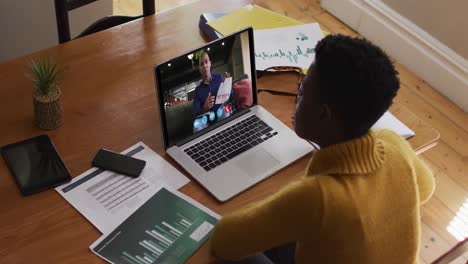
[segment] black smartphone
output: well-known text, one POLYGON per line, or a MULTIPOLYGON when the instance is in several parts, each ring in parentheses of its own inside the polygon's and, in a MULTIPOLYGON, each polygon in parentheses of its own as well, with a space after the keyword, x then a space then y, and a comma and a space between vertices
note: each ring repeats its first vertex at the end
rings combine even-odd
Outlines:
POLYGON ((146 161, 138 159, 118 153, 104 149, 100 149, 93 160, 91 165, 105 170, 109 170, 115 172, 133 177, 138 177, 141 173, 146 164, 146 161))

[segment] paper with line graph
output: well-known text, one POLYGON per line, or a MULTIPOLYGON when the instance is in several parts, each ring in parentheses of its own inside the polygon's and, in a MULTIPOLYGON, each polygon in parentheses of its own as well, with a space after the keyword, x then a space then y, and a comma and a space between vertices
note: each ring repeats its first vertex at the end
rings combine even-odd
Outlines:
POLYGON ((161 263, 182 264, 207 240, 220 216, 189 197, 168 187, 162 187, 145 203, 128 218, 111 232, 104 235, 92 244, 90 248, 93 252, 110 263, 142 264, 161 263))
POLYGON ((162 185, 167 185, 173 188, 178 189, 188 183, 189 179, 182 174, 169 163, 143 143, 140 142, 135 145, 122 152, 126 155, 141 159, 146 161, 146 165, 141 174, 138 178, 134 178, 96 168, 93 168, 73 178, 71 182, 63 185, 56 188, 56 191, 61 195, 96 227, 101 233, 106 233, 112 230, 121 223, 128 217, 140 206, 153 196, 162 185))
POLYGON ((301 25, 262 30, 255 30, 254 35, 255 47, 256 69, 259 70, 264 70, 273 66, 292 66, 307 69, 313 61, 315 56, 314 49, 317 42, 324 37, 323 32, 322 32, 318 23, 313 23, 301 25))
POLYGON ((230 97, 232 88, 232 77, 227 77, 229 78, 225 78, 225 79, 220 86, 216 97, 215 104, 222 104, 226 102, 230 97))

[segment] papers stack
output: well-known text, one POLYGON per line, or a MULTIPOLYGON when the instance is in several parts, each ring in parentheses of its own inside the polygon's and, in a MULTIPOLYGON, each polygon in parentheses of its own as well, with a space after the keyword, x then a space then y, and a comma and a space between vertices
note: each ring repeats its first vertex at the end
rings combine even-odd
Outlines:
POLYGON ((97 255, 111 263, 184 263, 208 238, 220 216, 194 200, 176 190, 188 183, 189 179, 184 176, 170 164, 143 143, 139 142, 122 153, 126 155, 145 160, 147 164, 138 179, 97 168, 93 168, 76 177, 69 183, 56 188, 57 192, 61 195, 104 234, 89 247, 97 255))
POLYGON ((223 35, 227 35, 250 26, 254 29, 254 34, 256 65, 256 70, 262 71, 272 67, 298 67, 303 69, 307 69, 313 61, 315 54, 314 49, 317 42, 324 37, 324 35, 318 23, 304 24, 301 22, 274 12, 256 5, 248 5, 223 16, 217 14, 219 18, 206 22, 211 28, 223 35))
POLYGON ((72 179, 70 183, 57 187, 56 191, 61 195, 96 227, 101 233, 108 233, 121 223, 157 192, 161 185, 168 185, 175 189, 179 189, 190 181, 182 174, 171 165, 142 142, 140 142, 121 153, 146 161, 146 165, 141 174, 138 178, 133 178, 109 171, 93 168, 72 179))

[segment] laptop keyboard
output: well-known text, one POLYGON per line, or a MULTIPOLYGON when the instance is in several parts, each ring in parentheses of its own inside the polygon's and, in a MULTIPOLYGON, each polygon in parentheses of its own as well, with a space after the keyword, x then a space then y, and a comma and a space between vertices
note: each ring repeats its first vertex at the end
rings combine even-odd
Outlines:
POLYGON ((184 150, 191 158, 207 171, 211 170, 225 162, 233 158, 249 149, 279 134, 256 116, 253 115, 248 118, 227 128, 196 144, 184 150))

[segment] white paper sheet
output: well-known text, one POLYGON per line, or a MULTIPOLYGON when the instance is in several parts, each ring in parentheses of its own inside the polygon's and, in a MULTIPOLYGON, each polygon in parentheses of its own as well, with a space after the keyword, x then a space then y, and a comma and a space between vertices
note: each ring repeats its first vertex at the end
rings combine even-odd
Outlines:
POLYGON ((285 27, 263 30, 255 30, 254 35, 255 46, 256 68, 258 70, 264 70, 269 67, 276 66, 292 66, 307 69, 313 61, 315 57, 314 49, 317 42, 324 37, 318 23, 312 23, 296 26, 285 27))
POLYGON ((230 96, 232 88, 232 77, 229 77, 224 80, 224 81, 219 87, 216 99, 215 104, 222 104, 228 100, 230 96))
POLYGON ((407 139, 415 135, 415 132, 413 131, 396 118, 395 116, 388 111, 372 126, 372 129, 376 130, 381 129, 388 129, 393 131, 406 139, 407 139))
POLYGON ((175 189, 178 189, 188 183, 189 179, 182 174, 169 163, 143 143, 140 142, 135 145, 122 152, 123 153, 146 161, 146 165, 141 174, 138 178, 133 178, 112 172, 93 168, 76 177, 69 183, 63 185, 56 188, 56 191, 61 195, 103 233, 109 232, 121 223, 159 190, 161 186, 165 184, 175 189))

